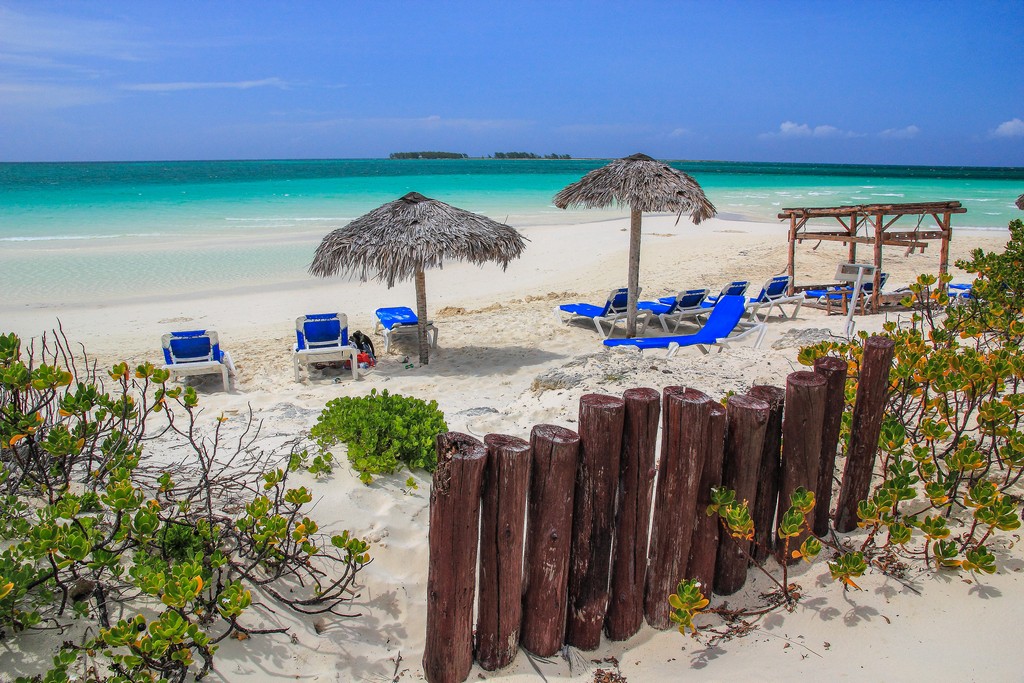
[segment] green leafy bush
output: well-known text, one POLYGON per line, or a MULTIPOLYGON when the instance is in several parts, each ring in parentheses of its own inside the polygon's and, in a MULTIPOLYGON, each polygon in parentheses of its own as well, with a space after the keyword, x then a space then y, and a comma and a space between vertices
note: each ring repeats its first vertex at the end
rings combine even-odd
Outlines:
POLYGON ((443 414, 437 407, 436 401, 426 402, 417 398, 390 393, 386 390, 378 394, 374 388, 366 397, 341 397, 328 402, 311 431, 311 436, 324 454, 329 456, 329 449, 338 443, 347 443, 349 461, 365 483, 372 481, 372 475, 393 473, 404 466, 410 470, 421 469, 431 472, 436 468, 435 440, 437 435, 448 430, 443 414))
MULTIPOLYGON (((970 260, 958 261, 958 266, 977 275, 971 300, 951 303, 945 291, 949 277, 921 276, 910 286, 915 313, 907 320, 885 323, 885 334, 896 341, 887 405, 879 442, 881 478, 869 498, 858 505, 859 526, 868 531, 859 550, 869 559, 882 551, 931 563, 938 568, 987 573, 995 570, 995 559, 987 546, 996 534, 1014 532, 1022 525, 1017 487, 1024 473, 1024 356, 1021 352, 1024 333, 1024 224, 1017 219, 1010 224, 1011 238, 1003 252, 974 251, 970 260), (953 536, 947 522, 950 518, 964 521, 967 530, 953 536)), ((843 343, 824 342, 801 350, 799 361, 810 366, 818 356, 830 354, 846 358, 850 367, 846 398, 852 408, 866 334, 843 343)), ((849 421, 843 427, 844 442, 849 437, 849 421)))
POLYGON ((223 639, 276 631, 254 628, 246 613, 254 601, 306 614, 325 614, 351 602, 356 574, 369 560, 367 543, 346 533, 326 536, 308 515, 313 497, 307 488, 290 485, 296 457, 262 452, 251 414, 233 450, 221 442, 221 417, 210 435, 198 424, 199 402, 195 389, 167 386, 168 372, 145 363, 131 371, 121 362, 102 377, 88 359, 79 368, 64 338, 23 351, 19 337, 0 333, 0 638, 22 638, 34 628, 66 629, 79 619, 80 640, 65 639, 44 676, 30 680, 115 682, 166 681, 178 683, 207 674, 223 639), (160 464, 142 458, 144 442, 162 441, 184 459, 160 464))

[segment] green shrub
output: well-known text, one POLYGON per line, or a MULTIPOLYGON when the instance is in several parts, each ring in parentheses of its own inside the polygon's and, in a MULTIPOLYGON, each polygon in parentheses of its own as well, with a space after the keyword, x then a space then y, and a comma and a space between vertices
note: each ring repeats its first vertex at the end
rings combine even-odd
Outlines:
MULTIPOLYGON (((53 656, 51 671, 25 681, 87 680, 96 683, 185 682, 208 674, 219 644, 227 638, 281 631, 257 627, 247 608, 256 603, 309 615, 328 613, 343 616, 341 609, 352 601, 355 576, 370 561, 367 543, 344 532, 329 536, 308 516, 313 498, 307 488, 290 485, 297 457, 260 450, 257 436, 240 439, 233 448, 222 442, 220 417, 211 436, 198 425, 199 400, 194 389, 167 386, 168 372, 146 363, 131 370, 122 362, 101 377, 92 361, 76 365, 69 344, 61 337, 24 350, 17 335, 0 333, 0 639, 18 639, 35 628, 64 630, 80 619, 79 640, 65 639, 53 656), (156 462, 143 463, 143 446, 157 438, 182 456, 167 472, 156 462)), ((251 413, 243 433, 256 432, 251 413)))
POLYGON ((417 398, 372 390, 369 395, 360 397, 341 397, 328 402, 310 434, 324 454, 337 443, 345 443, 348 447, 348 458, 365 483, 372 481, 372 475, 393 473, 404 466, 410 470, 421 469, 431 472, 436 468, 435 441, 437 434, 448 431, 443 415, 435 401, 426 402, 417 398))

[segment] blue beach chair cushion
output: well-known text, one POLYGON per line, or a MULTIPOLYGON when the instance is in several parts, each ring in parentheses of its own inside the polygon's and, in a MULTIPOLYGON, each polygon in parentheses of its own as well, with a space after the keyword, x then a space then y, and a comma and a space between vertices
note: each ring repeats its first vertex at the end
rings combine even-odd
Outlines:
POLYGON ((584 303, 565 304, 555 307, 554 312, 557 322, 562 323, 561 313, 567 313, 572 316, 590 319, 594 324, 598 332, 604 334, 601 323, 609 323, 609 328, 606 337, 611 335, 619 321, 625 321, 627 317, 628 299, 628 288, 619 288, 611 292, 603 306, 584 303))
POLYGON ((234 367, 230 355, 221 349, 217 333, 211 330, 190 330, 172 332, 163 335, 161 339, 162 350, 165 363, 164 368, 170 372, 172 378, 201 374, 221 374, 225 391, 230 391, 230 378, 234 373, 234 367))
POLYGON ((296 343, 293 348, 293 365, 296 382, 301 381, 300 364, 307 364, 307 375, 309 363, 315 363, 331 361, 348 362, 353 380, 358 379, 357 349, 349 344, 347 316, 341 313, 307 314, 296 319, 296 343))
POLYGON ((741 333, 731 338, 731 342, 757 332, 758 336, 754 346, 759 347, 766 328, 763 323, 740 323, 744 314, 746 302, 744 296, 734 295, 725 295, 720 298, 719 304, 715 306, 704 325, 695 333, 684 335, 653 337, 644 337, 632 339, 605 339, 604 344, 610 347, 629 346, 641 349, 668 348, 671 357, 679 347, 698 345, 707 354, 707 347, 713 345, 725 346, 729 337, 735 330, 743 328, 741 333))
MULTIPOLYGON (((406 330, 418 330, 418 316, 410 307, 401 306, 399 307, 385 307, 376 309, 375 314, 377 318, 375 330, 381 332, 385 343, 384 350, 385 354, 389 352, 393 335, 406 330)), ((432 321, 427 321, 426 325, 429 344, 435 348, 437 344, 438 331, 432 321)))

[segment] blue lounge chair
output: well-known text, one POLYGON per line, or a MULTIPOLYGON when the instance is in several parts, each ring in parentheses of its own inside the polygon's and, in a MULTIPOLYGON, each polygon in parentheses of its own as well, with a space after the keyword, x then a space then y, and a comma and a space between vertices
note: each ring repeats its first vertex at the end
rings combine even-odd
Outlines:
POLYGON ((684 290, 674 297, 664 297, 655 302, 645 301, 638 302, 638 310, 646 312, 644 327, 641 334, 645 331, 652 317, 658 318, 665 333, 669 333, 668 322, 672 320, 675 324, 672 331, 676 331, 683 320, 692 319, 709 311, 700 305, 707 296, 709 292, 708 288, 684 290))
MULTIPOLYGON (((853 293, 853 287, 849 285, 841 285, 822 289, 805 290, 804 294, 810 299, 816 300, 816 304, 825 306, 828 314, 831 314, 833 305, 839 305, 841 311, 846 312, 846 308, 850 303, 853 293)), ((865 311, 866 304, 873 291, 873 279, 862 282, 858 303, 853 301, 853 305, 860 304, 862 315, 865 311)), ((880 276, 880 287, 884 288, 888 278, 888 273, 883 272, 880 276)))
POLYGON ((969 300, 973 298, 973 284, 969 283, 965 284, 955 283, 948 284, 948 294, 951 300, 969 300))
MULTIPOLYGON (((385 342, 384 353, 389 353, 392 338, 395 334, 418 329, 418 318, 415 312, 408 307, 389 307, 387 308, 380 308, 375 311, 377 319, 375 330, 381 332, 385 342)), ((432 348, 436 348, 438 332, 432 321, 427 321, 427 328, 428 338, 432 348)))
POLYGON ((217 333, 211 330, 193 330, 167 333, 161 336, 162 348, 165 362, 164 369, 169 371, 171 379, 185 376, 220 373, 222 377, 224 391, 230 391, 230 379, 234 374, 234 366, 229 353, 221 349, 217 333))
POLYGON ((756 333, 755 348, 759 348, 768 327, 763 323, 741 322, 745 309, 746 300, 743 296, 724 295, 712 310, 708 319, 696 333, 686 335, 653 337, 645 337, 630 339, 605 339, 604 344, 611 347, 630 346, 640 349, 668 348, 667 357, 672 357, 679 348, 686 346, 696 346, 707 355, 710 346, 718 346, 720 351, 731 343, 756 333))
POLYGON ((718 295, 709 295, 701 304, 704 308, 710 308, 714 307, 718 300, 724 296, 744 296, 749 286, 749 281, 733 281, 723 287, 718 295))
POLYGON ((302 316, 296 319, 296 343, 293 347, 293 363, 296 382, 300 381, 300 364, 307 364, 307 374, 309 362, 348 361, 351 367, 352 379, 358 379, 357 349, 350 345, 348 337, 347 318, 345 314, 327 313, 302 316))
POLYGON ((561 313, 568 313, 572 316, 591 319, 600 334, 605 334, 600 323, 609 323, 609 328, 605 338, 610 337, 617 323, 627 319, 627 309, 628 291, 626 287, 611 291, 603 307, 585 303, 567 304, 561 305, 554 308, 555 319, 560 323, 565 323, 569 321, 563 321, 561 313))
POLYGON ((805 299, 804 293, 798 293, 791 296, 787 293, 792 279, 787 275, 773 277, 766 281, 758 295, 749 299, 746 307, 752 321, 766 321, 771 315, 773 309, 777 307, 779 312, 783 319, 795 319, 805 299), (794 309, 788 317, 782 307, 783 304, 794 304, 794 309), (764 310, 764 318, 759 318, 759 313, 764 310))

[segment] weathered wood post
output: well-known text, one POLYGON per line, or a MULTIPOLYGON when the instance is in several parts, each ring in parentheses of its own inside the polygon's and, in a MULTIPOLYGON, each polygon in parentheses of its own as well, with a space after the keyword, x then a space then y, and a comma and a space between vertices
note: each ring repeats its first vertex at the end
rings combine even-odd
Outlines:
POLYGON ((857 510, 858 503, 868 497, 888 391, 890 374, 895 344, 894 340, 880 335, 874 335, 865 340, 852 421, 850 442, 836 512, 835 525, 838 532, 848 532, 856 528, 858 523, 857 510))
POLYGON ((662 440, 646 581, 644 605, 645 617, 651 626, 664 630, 672 626, 667 595, 675 592, 677 584, 683 577, 688 559, 694 519, 694 502, 703 467, 702 460, 706 452, 706 433, 711 411, 711 398, 697 390, 674 386, 664 388, 662 440))
POLYGON ((605 621, 605 632, 609 639, 619 641, 627 639, 639 630, 643 622, 643 601, 655 467, 656 440, 660 415, 660 395, 655 389, 636 388, 624 391, 625 414, 614 547, 613 553, 609 609, 605 621))
POLYGON ((835 464, 843 414, 845 407, 845 386, 847 370, 847 363, 845 359, 833 356, 827 356, 816 359, 814 365, 815 372, 826 378, 826 387, 825 411, 822 432, 822 443, 817 484, 815 490, 816 501, 813 532, 817 536, 822 537, 828 534, 835 464))
MULTIPOLYGON (((747 501, 750 510, 755 509, 757 493, 757 476, 762 456, 765 432, 770 410, 767 402, 748 395, 735 395, 728 398, 726 407, 728 421, 724 457, 723 486, 735 490, 737 502, 747 501)), ((723 531, 720 538, 714 580, 714 592, 723 595, 730 595, 740 589, 745 583, 749 562, 750 540, 738 539, 723 531)))
MULTIPOLYGON (((826 381, 822 375, 808 371, 799 371, 788 374, 783 424, 782 471, 776 529, 783 513, 790 508, 790 495, 800 486, 812 492, 817 485, 822 445, 822 431, 825 407, 826 381)), ((798 548, 809 533, 805 532, 799 536, 789 539, 788 545, 779 539, 776 545, 776 556, 779 562, 796 563, 800 558, 793 558, 791 552, 798 548)), ((815 508, 806 517, 808 525, 813 528, 815 508)))
POLYGON ((687 566, 685 573, 686 578, 698 579, 708 596, 713 587, 719 542, 720 521, 717 515, 707 515, 706 511, 711 502, 711 489, 722 484, 725 442, 727 426, 727 409, 716 401, 712 401, 707 434, 704 464, 695 500, 695 518, 687 566))
POLYGON ((530 444, 522 439, 510 436, 490 434, 484 440, 488 454, 485 475, 481 517, 479 591, 476 635, 477 639, 476 656, 482 668, 489 671, 504 667, 511 663, 517 653, 522 612, 523 560, 527 493, 529 485, 530 444))
POLYGON ((625 401, 620 397, 598 394, 587 394, 580 398, 579 421, 580 450, 575 487, 569 580, 566 643, 583 650, 594 650, 599 646, 609 599, 610 566, 615 524, 615 508, 618 490, 625 410, 625 401))
POLYGON ((554 654, 562 647, 566 624, 567 591, 574 488, 580 439, 577 433, 556 425, 542 424, 534 427, 531 436, 532 466, 528 506, 525 565, 526 580, 523 598, 523 612, 520 640, 523 647, 534 654, 546 657, 554 654))
POLYGON ((751 513, 755 528, 754 542, 752 555, 755 562, 762 564, 774 550, 775 544, 774 524, 778 500, 781 472, 782 426, 785 390, 779 387, 768 385, 758 385, 751 388, 748 395, 761 399, 768 403, 770 412, 766 428, 760 464, 758 472, 757 497, 751 513))
POLYGON ((427 588, 426 638, 422 663, 426 680, 432 683, 458 683, 466 679, 473 665, 472 635, 479 524, 480 499, 487 453, 484 444, 470 436, 455 432, 438 435, 436 443, 437 467, 433 475, 430 496, 430 523, 428 537, 429 554, 427 588))

